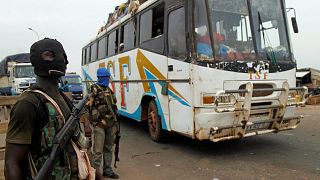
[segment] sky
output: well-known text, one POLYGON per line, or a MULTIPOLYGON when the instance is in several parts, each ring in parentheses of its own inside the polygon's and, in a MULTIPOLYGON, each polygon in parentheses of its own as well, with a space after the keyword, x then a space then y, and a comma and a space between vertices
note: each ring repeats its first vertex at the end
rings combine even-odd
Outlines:
MULTIPOLYGON (((83 46, 96 36, 98 30, 107 20, 108 14, 113 11, 115 6, 127 1, 125 0, 92 0, 88 1, 70 0, 1 0, 0 13, 0 59, 13 54, 28 52, 31 45, 38 40, 37 33, 40 39, 47 37, 56 39, 62 43, 68 56, 69 63, 67 71, 80 73, 81 65, 81 51, 83 46), (28 29, 29 28, 33 29, 33 31, 28 29)), ((320 25, 319 21, 315 19, 314 14, 318 11, 320 4, 320 0, 310 0, 306 1, 298 0, 286 0, 287 7, 294 7, 296 10, 299 29, 299 34, 294 34, 290 25, 290 31, 291 39, 296 60, 299 68, 303 68, 308 67, 315 68, 320 70, 320 59, 316 59, 320 49, 318 44, 320 41, 319 29, 320 25)), ((288 16, 292 16, 294 12, 289 12, 288 16)))

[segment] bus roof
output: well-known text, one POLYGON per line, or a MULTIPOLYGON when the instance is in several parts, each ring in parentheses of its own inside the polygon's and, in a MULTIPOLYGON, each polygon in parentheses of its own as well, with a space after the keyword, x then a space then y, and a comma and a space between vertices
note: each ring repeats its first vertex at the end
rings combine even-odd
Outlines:
MULTIPOLYGON (((85 47, 86 46, 94 41, 100 37, 106 34, 106 33, 111 31, 127 20, 131 18, 131 13, 128 13, 128 14, 114 22, 113 24, 108 27, 100 33, 95 36, 95 38, 94 38, 87 43, 86 43, 85 47)), ((135 14, 140 12, 149 6, 153 4, 158 1, 160 0, 148 0, 141 5, 139 7, 136 13, 135 14)))

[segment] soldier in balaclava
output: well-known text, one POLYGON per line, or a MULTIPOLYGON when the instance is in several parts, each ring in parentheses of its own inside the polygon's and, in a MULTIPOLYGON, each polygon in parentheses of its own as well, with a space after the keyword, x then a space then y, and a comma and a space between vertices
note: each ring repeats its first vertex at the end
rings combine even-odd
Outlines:
MULTIPOLYGON (((71 113, 72 105, 69 99, 62 93, 58 91, 59 78, 65 74, 68 62, 66 53, 61 43, 54 39, 45 38, 33 44, 30 50, 30 60, 33 66, 36 76, 36 84, 26 91, 22 93, 17 102, 13 107, 10 114, 10 119, 6 139, 5 166, 5 175, 6 179, 33 179, 48 158, 52 149, 53 140, 58 131, 61 129, 71 113)), ((48 176, 51 179, 78 179, 77 158, 71 144, 67 143, 66 147, 59 156, 55 162, 52 173, 48 176)))

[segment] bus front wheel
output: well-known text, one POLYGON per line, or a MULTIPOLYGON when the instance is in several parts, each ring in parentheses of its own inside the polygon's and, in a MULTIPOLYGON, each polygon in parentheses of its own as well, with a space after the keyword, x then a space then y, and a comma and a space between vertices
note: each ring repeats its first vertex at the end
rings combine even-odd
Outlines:
POLYGON ((149 132, 152 140, 156 142, 160 142, 163 135, 162 134, 162 130, 161 119, 159 115, 158 114, 158 109, 155 101, 153 100, 152 99, 149 103, 148 110, 148 122, 149 132))

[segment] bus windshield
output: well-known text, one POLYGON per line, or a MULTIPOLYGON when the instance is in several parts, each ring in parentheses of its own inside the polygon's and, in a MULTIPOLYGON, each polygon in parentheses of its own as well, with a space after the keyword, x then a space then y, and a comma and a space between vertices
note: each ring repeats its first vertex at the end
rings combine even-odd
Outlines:
POLYGON ((29 66, 16 66, 15 69, 15 78, 28 78, 35 77, 34 70, 32 66, 31 65, 29 66))
POLYGON ((290 56, 288 42, 288 37, 286 33, 285 22, 282 6, 280 0, 271 0, 267 1, 263 0, 251 0, 249 5, 247 0, 209 0, 205 1, 196 1, 195 6, 195 29, 197 46, 196 46, 198 58, 199 60, 216 61, 242 61, 267 60, 271 62, 275 62, 283 60, 289 60, 290 56), (250 21, 250 14, 252 14, 253 25, 250 21), (197 9, 205 9, 201 11, 197 9), (201 16, 207 18, 200 18, 201 16))
POLYGON ((279 61, 287 61, 291 59, 288 38, 285 23, 285 18, 283 14, 283 8, 280 0, 251 0, 251 7, 254 30, 258 54, 260 58, 269 60, 272 64, 276 64, 279 61))

